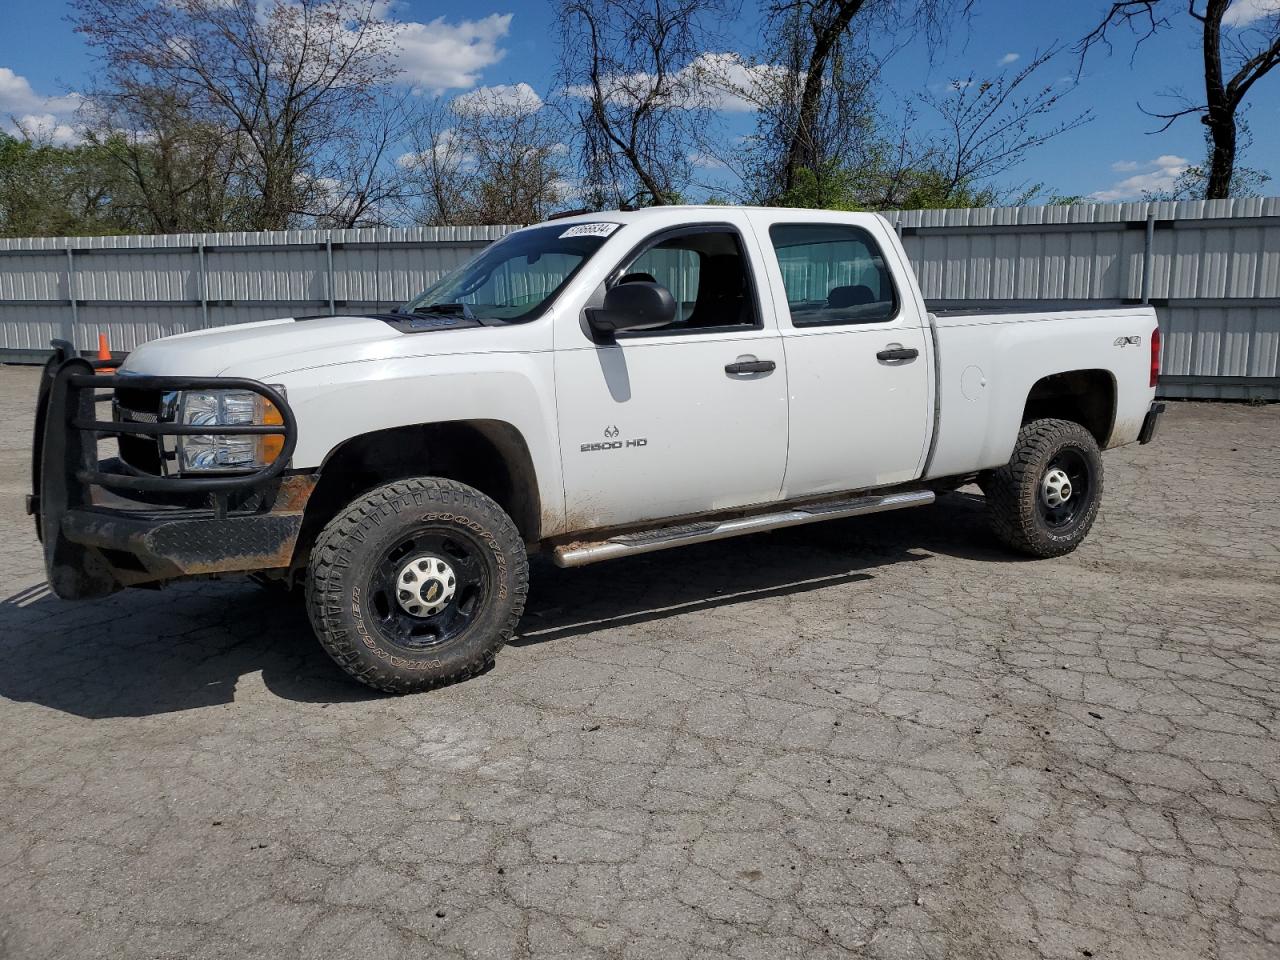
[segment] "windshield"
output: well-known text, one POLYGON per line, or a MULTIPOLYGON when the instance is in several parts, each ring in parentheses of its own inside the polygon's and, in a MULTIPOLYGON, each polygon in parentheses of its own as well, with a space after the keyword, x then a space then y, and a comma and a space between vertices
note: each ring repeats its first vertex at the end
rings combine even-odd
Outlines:
POLYGON ((539 316, 557 293, 604 242, 617 224, 594 223, 553 225, 518 231, 491 245, 466 264, 450 273, 401 308, 401 312, 427 314, 460 314, 469 318, 522 322, 539 316))

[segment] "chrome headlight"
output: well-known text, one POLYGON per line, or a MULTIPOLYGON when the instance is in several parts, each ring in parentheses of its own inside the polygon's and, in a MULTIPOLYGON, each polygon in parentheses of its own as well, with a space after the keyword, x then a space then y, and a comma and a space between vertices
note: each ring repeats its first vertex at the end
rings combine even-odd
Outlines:
MULTIPOLYGON (((284 434, 251 434, 247 435, 190 435, 177 437, 176 452, 179 472, 240 471, 256 469, 269 465, 279 456, 284 444, 284 434)), ((207 426, 280 425, 284 422, 281 413, 271 401, 251 391, 231 390, 209 390, 205 391, 182 391, 176 395, 176 422, 187 425, 207 426)), ((272 387, 283 396, 284 388, 279 386, 272 387)))

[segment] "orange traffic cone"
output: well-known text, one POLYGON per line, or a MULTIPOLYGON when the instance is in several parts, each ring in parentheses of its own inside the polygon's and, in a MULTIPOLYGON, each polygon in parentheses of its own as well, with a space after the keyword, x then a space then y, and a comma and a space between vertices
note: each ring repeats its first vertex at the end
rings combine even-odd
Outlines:
MULTIPOLYGON (((99 333, 97 357, 98 361, 112 361, 112 356, 108 346, 108 339, 105 333, 99 333)), ((103 372, 114 372, 115 366, 104 365, 98 368, 103 372)))

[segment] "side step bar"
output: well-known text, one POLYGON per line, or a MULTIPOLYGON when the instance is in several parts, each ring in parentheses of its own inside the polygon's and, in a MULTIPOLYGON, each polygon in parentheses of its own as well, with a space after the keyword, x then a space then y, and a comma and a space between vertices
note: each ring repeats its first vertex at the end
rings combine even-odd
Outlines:
POLYGON ((575 567, 613 558, 647 553, 674 547, 723 539, 740 535, 790 527, 816 522, 926 505, 935 502, 935 493, 929 489, 827 502, 777 512, 761 514, 717 522, 713 520, 621 534, 602 541, 565 544, 555 547, 552 553, 553 561, 560 567, 575 567))

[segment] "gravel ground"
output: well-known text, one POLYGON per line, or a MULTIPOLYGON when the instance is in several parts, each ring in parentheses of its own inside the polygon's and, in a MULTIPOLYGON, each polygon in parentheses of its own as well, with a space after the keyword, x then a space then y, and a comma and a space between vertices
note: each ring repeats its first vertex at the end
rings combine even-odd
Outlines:
POLYGON ((0 380, 0 555, 6 580, 0 622, 0 957, 608 957, 1271 958, 1280 954, 1280 408, 1173 403, 1156 444, 1109 453, 1105 508, 1080 551, 1058 561, 1018 561, 999 550, 985 531, 980 497, 958 493, 930 508, 746 538, 571 571, 535 564, 530 604, 516 641, 484 677, 427 695, 387 699, 350 684, 314 642, 300 610, 241 582, 196 584, 72 605, 48 596, 30 523, 23 515, 34 370, 4 367, 0 380))

